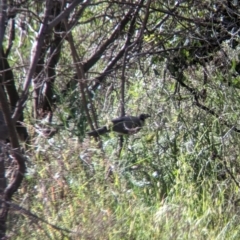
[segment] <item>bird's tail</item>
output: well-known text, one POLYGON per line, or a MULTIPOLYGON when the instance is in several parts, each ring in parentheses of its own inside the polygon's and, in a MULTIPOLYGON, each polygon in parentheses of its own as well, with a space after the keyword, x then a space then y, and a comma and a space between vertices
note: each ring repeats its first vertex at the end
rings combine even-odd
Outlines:
POLYGON ((88 132, 86 133, 90 136, 96 137, 100 135, 102 135, 108 132, 109 132, 109 131, 106 126, 99 128, 93 131, 88 132))

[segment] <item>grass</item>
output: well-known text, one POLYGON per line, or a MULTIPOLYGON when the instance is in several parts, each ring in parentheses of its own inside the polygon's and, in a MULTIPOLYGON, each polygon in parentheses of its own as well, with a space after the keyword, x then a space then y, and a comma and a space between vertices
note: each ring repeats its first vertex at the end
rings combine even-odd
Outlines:
MULTIPOLYGON (((110 142, 105 147, 106 151, 102 150, 93 142, 87 140, 81 144, 74 140, 67 140, 56 135, 57 144, 48 143, 49 149, 45 149, 46 143, 44 139, 39 140, 38 152, 32 152, 32 157, 24 183, 15 200, 18 204, 52 224, 71 231, 71 233, 56 230, 44 222, 38 221, 27 214, 19 215, 12 211, 9 218, 9 235, 17 239, 153 239, 238 239, 240 231, 238 226, 239 216, 239 206, 233 202, 237 199, 239 190, 229 176, 223 180, 217 180, 217 172, 212 171, 214 167, 207 169, 196 167, 193 163, 194 159, 201 162, 198 151, 199 142, 196 142, 193 152, 187 154, 186 151, 176 157, 174 153, 176 150, 173 143, 169 142, 169 153, 165 152, 160 158, 156 158, 156 141, 149 142, 143 138, 134 141, 134 136, 129 139, 118 161, 114 158, 113 149, 114 145, 110 142), (130 151, 127 145, 133 143, 130 151), (196 168, 199 172, 196 177, 196 168)), ((217 159, 213 165, 218 164, 217 159)))
MULTIPOLYGON (((163 88, 159 95, 160 88, 155 86, 158 83, 154 80, 142 94, 133 94, 135 89, 131 89, 131 107, 138 112, 147 112, 133 107, 139 106, 139 96, 146 100, 143 107, 149 105, 149 109, 145 107, 152 116, 143 130, 125 140, 122 151, 119 157, 118 138, 112 133, 103 137, 101 146, 93 140, 79 135, 84 129, 84 120, 79 124, 78 139, 74 137, 75 128, 68 133, 71 123, 62 124, 67 127, 58 132, 53 138, 48 140, 38 136, 29 151, 28 172, 22 187, 15 196, 14 202, 40 217, 42 220, 37 220, 25 212, 11 211, 9 217, 9 235, 14 239, 122 239, 136 239, 140 240, 151 239, 240 239, 239 216, 240 207, 238 182, 239 178, 239 139, 238 135, 222 124, 221 120, 211 116, 193 105, 190 94, 182 91, 187 97, 184 101, 180 101, 170 93, 174 90, 163 88), (43 221, 43 219, 49 223, 69 231, 57 229, 43 221)), ((205 105, 209 106, 214 105, 216 109, 224 109, 222 115, 227 122, 233 122, 237 120, 238 92, 228 94, 225 89, 225 96, 231 95, 232 101, 231 108, 221 106, 228 103, 222 101, 218 104, 218 94, 213 91, 209 93, 205 105)), ((67 119, 67 115, 61 118, 61 114, 67 113, 59 111, 59 119, 67 119)))

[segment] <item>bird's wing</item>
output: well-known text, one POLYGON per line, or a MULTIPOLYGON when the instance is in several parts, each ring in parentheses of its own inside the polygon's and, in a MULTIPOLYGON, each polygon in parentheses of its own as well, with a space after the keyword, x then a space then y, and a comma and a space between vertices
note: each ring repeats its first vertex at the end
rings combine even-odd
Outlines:
POLYGON ((131 116, 122 116, 124 117, 119 117, 112 120, 113 124, 115 124, 126 121, 129 121, 129 118, 131 118, 131 116))
POLYGON ((118 126, 118 124, 120 128, 120 124, 122 128, 126 127, 124 128, 133 128, 141 126, 141 122, 139 118, 140 117, 128 116, 123 116, 125 117, 120 117, 112 120, 112 121, 114 125, 114 126, 118 126))

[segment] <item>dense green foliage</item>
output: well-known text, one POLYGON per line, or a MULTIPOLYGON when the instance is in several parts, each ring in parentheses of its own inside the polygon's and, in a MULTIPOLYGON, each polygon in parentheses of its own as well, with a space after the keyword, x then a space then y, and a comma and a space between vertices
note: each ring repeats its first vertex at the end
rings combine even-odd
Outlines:
MULTIPOLYGON (((239 10, 238 1, 148 1, 86 1, 86 5, 80 4, 67 19, 72 35, 75 50, 82 64, 73 59, 74 52, 71 46, 71 37, 67 36, 63 26, 46 36, 33 80, 43 81, 38 94, 39 104, 34 106, 36 85, 32 84, 24 111, 24 123, 31 138, 25 153, 27 160, 27 172, 20 188, 14 196, 8 219, 8 235, 14 239, 220 239, 240 239, 239 217, 240 137, 239 115, 240 79, 239 10), (86 136, 86 132, 91 129, 87 112, 88 110, 94 126, 106 124, 111 119, 123 113, 123 105, 126 114, 135 115, 148 112, 152 117, 146 120, 146 126, 137 134, 125 137, 122 148, 117 134, 111 133, 103 136, 99 142, 86 136), (53 105, 44 108, 44 84, 54 78, 51 97, 47 100, 53 105), (60 55, 54 66, 51 61, 54 55, 51 48, 58 35, 62 37, 59 41, 60 55), (38 126, 54 128, 57 132, 50 137, 42 135, 43 129, 39 130, 38 126), (79 78, 78 67, 82 69, 84 77, 79 78), (50 122, 46 112, 53 114, 50 122), (104 50, 98 53, 104 45, 104 50), (52 68, 55 72, 51 76, 52 68)), ((45 5, 41 3, 34 5, 27 1, 21 6, 30 8, 27 15, 20 11, 16 16, 18 26, 12 48, 7 58, 13 72, 15 84, 20 96, 28 70, 33 45, 40 25, 39 20, 44 14, 45 5), (27 25, 25 34, 20 26, 21 21, 27 25)), ((4 48, 7 49, 8 37, 4 41, 4 48)))

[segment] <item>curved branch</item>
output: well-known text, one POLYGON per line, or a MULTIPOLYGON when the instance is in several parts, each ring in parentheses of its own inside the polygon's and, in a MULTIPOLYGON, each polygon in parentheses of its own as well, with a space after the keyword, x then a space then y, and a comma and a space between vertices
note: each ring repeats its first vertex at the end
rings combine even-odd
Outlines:
POLYGON ((15 122, 18 118, 20 113, 24 107, 24 103, 25 103, 28 97, 28 92, 31 82, 33 76, 37 65, 38 59, 40 55, 44 41, 45 37, 53 28, 54 27, 67 16, 68 16, 73 9, 79 4, 84 1, 82 0, 74 0, 65 11, 64 10, 61 14, 48 24, 51 13, 51 7, 54 1, 48 0, 46 2, 46 7, 44 15, 44 18, 34 45, 32 51, 32 57, 28 73, 25 81, 22 95, 18 103, 14 113, 13 116, 12 116, 15 122))
POLYGON ((203 110, 207 112, 213 116, 219 119, 221 123, 229 128, 234 131, 240 133, 240 129, 228 123, 223 119, 222 119, 220 115, 218 114, 213 110, 204 105, 199 102, 199 95, 197 91, 193 88, 184 83, 183 81, 177 78, 175 78, 180 85, 185 88, 194 96, 195 102, 196 105, 203 110))
POLYGON ((125 16, 122 20, 115 28, 115 29, 110 37, 101 45, 96 53, 90 57, 90 58, 83 66, 85 72, 89 70, 101 57, 104 52, 107 48, 118 36, 124 29, 125 27, 129 22, 132 18, 131 16, 134 10, 134 8, 132 7, 125 16))

